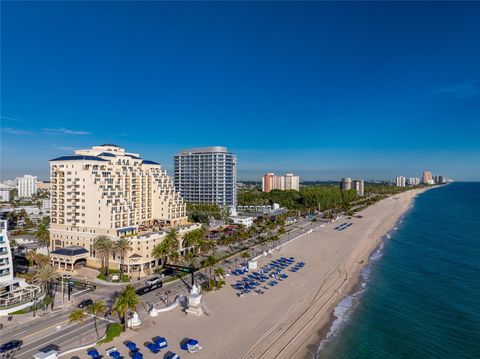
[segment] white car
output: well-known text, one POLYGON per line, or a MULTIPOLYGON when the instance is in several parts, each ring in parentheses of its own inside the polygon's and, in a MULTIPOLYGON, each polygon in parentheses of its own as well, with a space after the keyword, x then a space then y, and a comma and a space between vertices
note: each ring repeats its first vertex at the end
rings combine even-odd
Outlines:
POLYGON ((161 281, 161 278, 159 277, 155 277, 150 279, 145 282, 147 284, 145 285, 151 286, 157 284, 161 281))

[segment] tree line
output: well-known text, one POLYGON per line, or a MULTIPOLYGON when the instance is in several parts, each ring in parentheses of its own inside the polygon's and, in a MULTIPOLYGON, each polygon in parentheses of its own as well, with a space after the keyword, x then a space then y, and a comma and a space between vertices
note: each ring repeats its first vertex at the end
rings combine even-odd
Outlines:
POLYGON ((283 191, 279 190, 273 190, 267 193, 259 191, 258 189, 252 189, 240 192, 238 196, 238 201, 239 205, 272 205, 277 202, 280 206, 293 210, 310 210, 319 209, 323 210, 330 209, 339 208, 349 204, 358 198, 357 194, 355 190, 342 191, 337 186, 309 186, 307 187, 302 187, 300 191, 290 190, 283 191))

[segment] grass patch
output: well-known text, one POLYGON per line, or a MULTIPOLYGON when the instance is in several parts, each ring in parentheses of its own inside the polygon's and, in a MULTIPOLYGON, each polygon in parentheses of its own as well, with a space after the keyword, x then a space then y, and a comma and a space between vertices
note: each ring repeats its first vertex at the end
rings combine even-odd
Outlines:
POLYGON ((99 345, 102 344, 110 342, 115 338, 119 336, 123 331, 123 326, 119 323, 113 323, 108 326, 105 338, 98 342, 99 345))
POLYGON ((26 308, 10 313, 8 314, 13 315, 18 315, 25 314, 29 313, 33 311, 33 306, 26 308))
MULTIPOLYGON (((96 278, 101 280, 108 281, 112 281, 112 279, 111 279, 113 275, 118 275, 120 278, 119 273, 120 273, 119 270, 117 270, 113 269, 109 270, 109 276, 107 277, 105 272, 102 268, 96 278)), ((122 280, 120 281, 125 282, 129 282, 130 280, 129 276, 127 274, 123 274, 122 280)))

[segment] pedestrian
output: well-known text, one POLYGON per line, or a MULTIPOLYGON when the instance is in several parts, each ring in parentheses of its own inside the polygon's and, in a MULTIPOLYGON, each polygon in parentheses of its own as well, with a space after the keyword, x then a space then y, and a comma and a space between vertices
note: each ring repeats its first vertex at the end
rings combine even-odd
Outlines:
POLYGON ((9 315, 8 318, 8 322, 11 322, 13 320, 13 316, 11 315, 9 315))

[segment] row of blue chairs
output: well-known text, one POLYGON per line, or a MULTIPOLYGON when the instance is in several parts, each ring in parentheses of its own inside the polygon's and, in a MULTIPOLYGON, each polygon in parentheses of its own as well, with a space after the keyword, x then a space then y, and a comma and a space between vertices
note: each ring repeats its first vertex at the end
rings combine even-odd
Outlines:
POLYGON ((257 271, 250 274, 233 284, 234 288, 240 291, 239 295, 243 294, 247 294, 253 291, 259 294, 265 293, 259 288, 268 289, 265 283, 272 287, 277 285, 281 281, 288 278, 287 274, 280 272, 284 269, 288 268, 291 264, 295 262, 295 258, 293 257, 288 258, 282 257, 280 259, 271 261, 257 271))
POLYGON ((247 267, 242 267, 242 268, 231 271, 231 274, 235 276, 240 276, 245 274, 249 272, 248 271, 247 267))
MULTIPOLYGON (((147 343, 146 346, 152 354, 157 354, 162 350, 167 348, 168 346, 167 340, 163 337, 156 337, 152 338, 152 342, 147 343)), ((180 343, 180 348, 193 353, 201 349, 197 340, 191 339, 186 339, 180 343)), ((128 341, 124 344, 129 350, 130 355, 132 359, 142 359, 143 355, 140 350, 136 343, 132 341, 128 341)), ((121 354, 115 347, 107 351, 108 356, 113 359, 122 359, 124 358, 121 354)), ((103 358, 96 348, 92 348, 87 351, 87 354, 93 359, 99 359, 103 358)), ((180 359, 177 353, 170 352, 163 358, 168 359, 180 359)))
POLYGON ((352 225, 353 225, 353 221, 352 223, 343 223, 340 225, 334 228, 334 229, 338 231, 342 231, 346 229, 352 225))
POLYGON ((291 268, 290 269, 291 272, 296 272, 305 266, 305 263, 303 262, 298 262, 296 265, 291 268))

